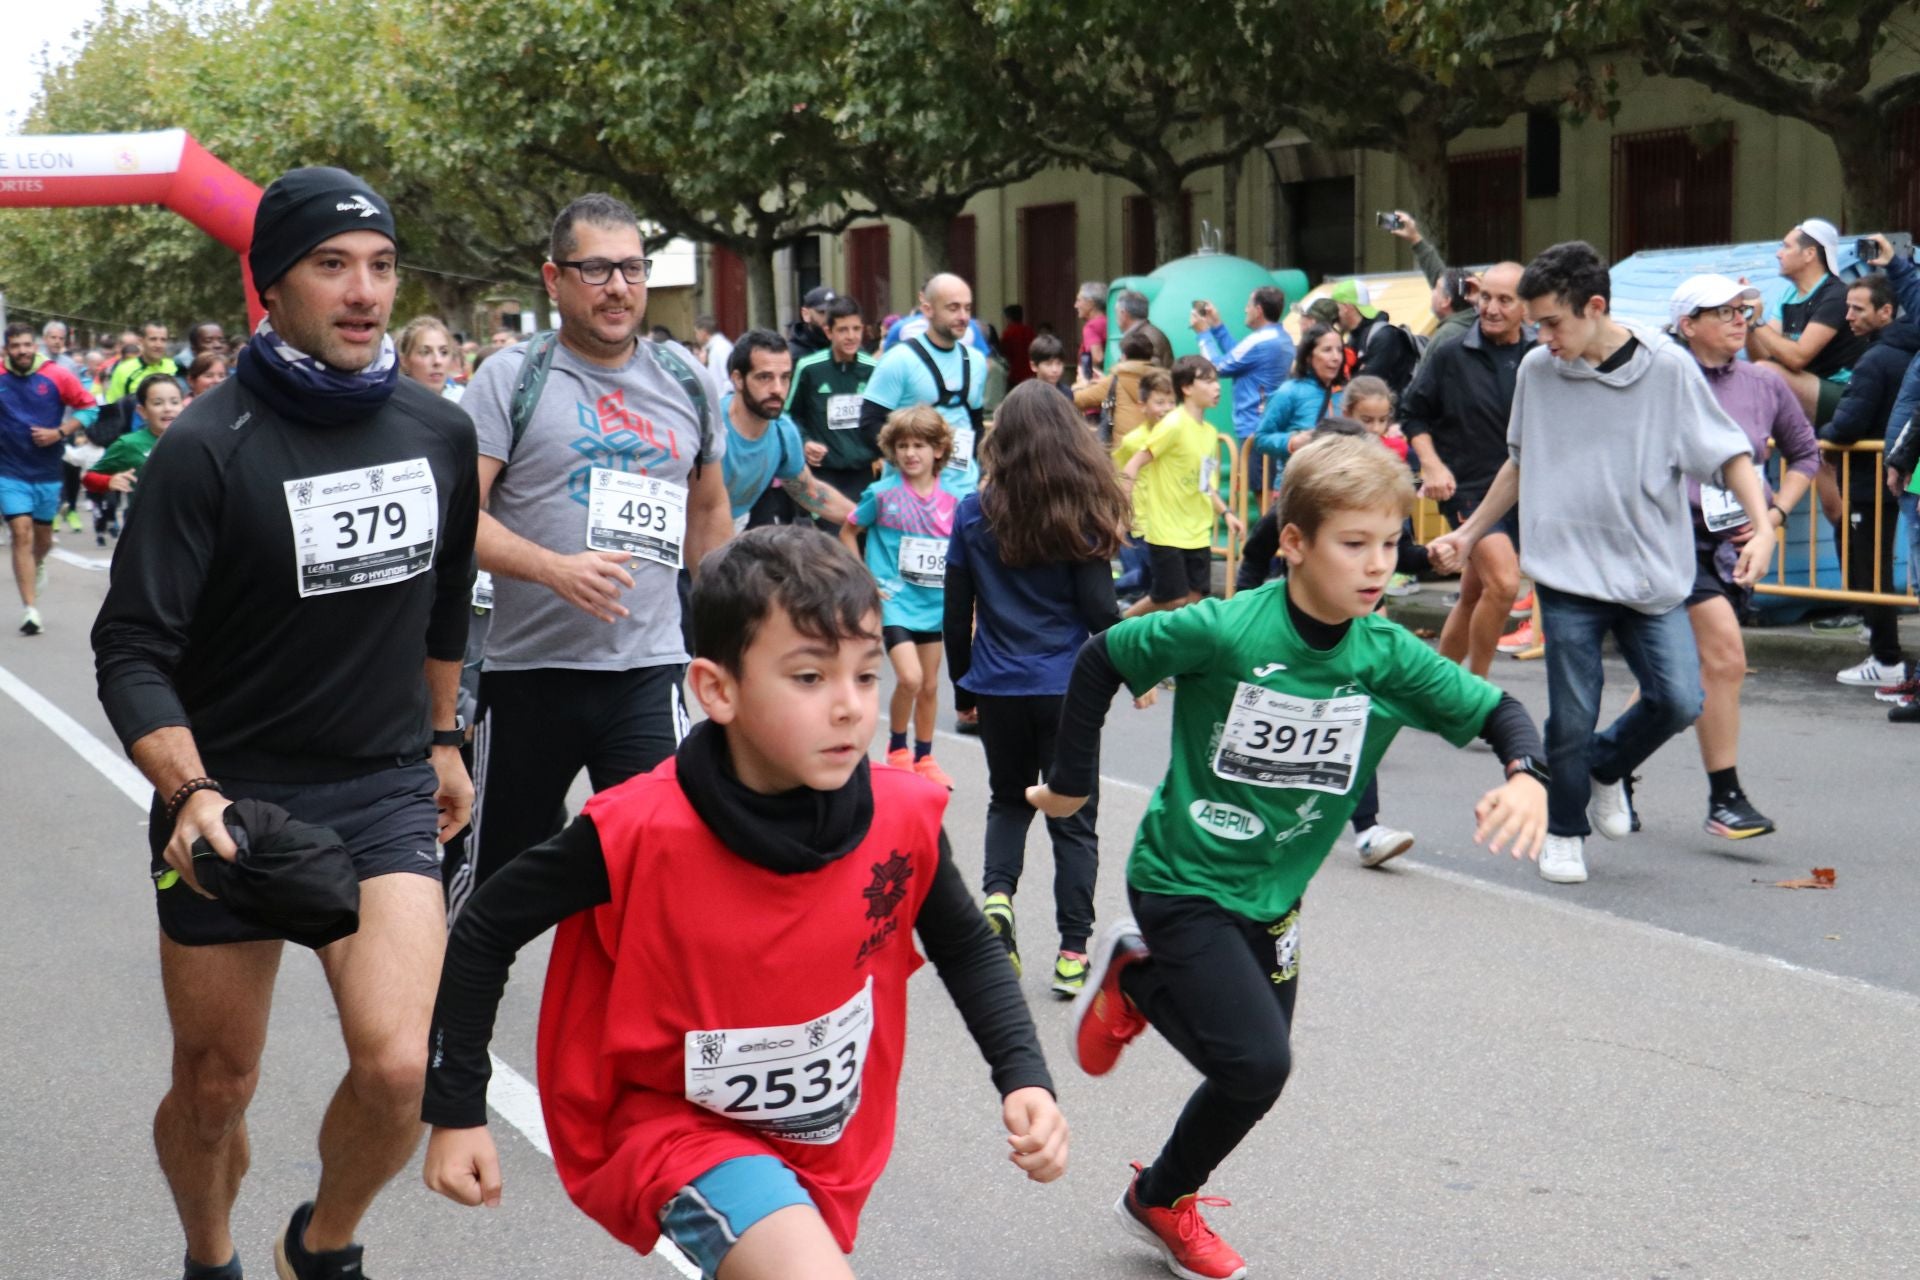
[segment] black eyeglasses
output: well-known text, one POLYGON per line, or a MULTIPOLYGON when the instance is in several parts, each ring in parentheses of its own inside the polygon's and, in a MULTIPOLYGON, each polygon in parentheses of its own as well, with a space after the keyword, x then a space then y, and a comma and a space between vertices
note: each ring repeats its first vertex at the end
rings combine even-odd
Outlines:
POLYGON ((1710 318, 1723 323, 1730 323, 1737 317, 1751 322, 1756 308, 1749 305, 1729 305, 1697 308, 1693 313, 1696 318, 1710 318))
POLYGON ((652 263, 651 258, 635 257, 618 263, 605 259, 596 258, 583 260, 558 260, 553 264, 557 267, 576 269, 583 283, 592 286, 600 286, 609 283, 616 266, 627 284, 640 284, 646 282, 650 275, 652 263))

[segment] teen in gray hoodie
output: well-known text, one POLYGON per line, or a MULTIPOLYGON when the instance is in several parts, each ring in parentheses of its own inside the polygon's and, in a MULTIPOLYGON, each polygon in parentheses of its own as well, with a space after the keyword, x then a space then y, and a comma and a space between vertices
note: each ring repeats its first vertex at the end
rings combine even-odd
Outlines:
POLYGON ((1549 835, 1540 859, 1540 875, 1559 884, 1585 881, 1584 838, 1593 829, 1613 840, 1629 833, 1632 817, 1624 781, 1637 766, 1698 717, 1703 704, 1697 652, 1684 606, 1696 568, 1687 478, 1722 486, 1733 494, 1756 528, 1736 567, 1736 580, 1751 586, 1773 558, 1774 538, 1749 440, 1716 401, 1690 354, 1662 334, 1616 322, 1609 314, 1610 279, 1606 263, 1589 244, 1571 241, 1545 250, 1526 270, 1518 290, 1542 343, 1519 366, 1508 436, 1509 456, 1477 511, 1461 528, 1429 545, 1435 567, 1447 572, 1519 500, 1523 568, 1538 587, 1549 680, 1549 835), (1595 732, 1603 681, 1600 645, 1612 633, 1643 695, 1606 729, 1595 732))

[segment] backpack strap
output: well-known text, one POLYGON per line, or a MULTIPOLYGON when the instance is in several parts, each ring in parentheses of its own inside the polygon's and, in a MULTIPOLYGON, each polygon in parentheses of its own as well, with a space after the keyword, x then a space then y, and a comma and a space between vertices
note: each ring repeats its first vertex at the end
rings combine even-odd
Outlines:
POLYGON ((653 353, 658 361, 679 384, 691 403, 699 426, 700 444, 692 463, 692 477, 697 480, 701 473, 703 460, 712 447, 709 400, 705 383, 685 361, 666 345, 648 341, 653 353))
POLYGON ((529 340, 524 361, 511 395, 509 412, 510 424, 509 460, 527 430, 551 368, 557 335, 554 331, 541 331, 529 340))
POLYGON ((941 372, 922 335, 918 335, 904 344, 910 347, 925 365, 937 389, 937 397, 934 403, 939 407, 967 407, 971 381, 971 362, 965 341, 959 344, 963 374, 961 386, 957 392, 947 386, 941 372))

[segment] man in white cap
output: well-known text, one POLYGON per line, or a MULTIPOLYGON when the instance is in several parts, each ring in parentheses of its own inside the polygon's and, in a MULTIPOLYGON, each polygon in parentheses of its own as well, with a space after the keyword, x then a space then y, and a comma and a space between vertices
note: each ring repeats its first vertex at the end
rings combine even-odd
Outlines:
POLYGON ((1839 242, 1838 230, 1827 220, 1812 218, 1797 225, 1784 236, 1776 257, 1780 273, 1791 285, 1775 319, 1760 319, 1750 327, 1746 351, 1753 360, 1785 379, 1816 427, 1829 420, 1845 389, 1854 362, 1867 348, 1867 339, 1852 334, 1846 318, 1846 286, 1834 272, 1839 242))
MULTIPOLYGON (((1740 694, 1747 666, 1740 620, 1751 598, 1751 588, 1738 582, 1736 569, 1740 551, 1755 536, 1755 525, 1725 487, 1689 481, 1696 566, 1693 585, 1684 603, 1698 650, 1706 705, 1694 725, 1709 788, 1705 832, 1735 841, 1773 832, 1775 824, 1757 809, 1742 788, 1737 771, 1740 694)), ((1671 333, 1691 352, 1720 408, 1747 434, 1754 466, 1762 475, 1772 449, 1783 454, 1779 491, 1767 493, 1767 520, 1775 534, 1784 529, 1789 514, 1808 490, 1820 465, 1815 433, 1794 396, 1781 380, 1736 357, 1746 344, 1749 324, 1762 295, 1757 288, 1712 274, 1690 277, 1677 288, 1670 301, 1671 333)))

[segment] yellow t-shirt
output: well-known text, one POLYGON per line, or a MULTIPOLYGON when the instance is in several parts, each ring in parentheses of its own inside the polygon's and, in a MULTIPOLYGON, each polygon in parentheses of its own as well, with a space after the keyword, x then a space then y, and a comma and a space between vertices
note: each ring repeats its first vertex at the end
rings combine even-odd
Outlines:
POLYGON ((1211 498, 1218 477, 1218 432, 1179 406, 1153 427, 1139 447, 1153 456, 1139 474, 1135 488, 1137 505, 1144 513, 1145 538, 1149 543, 1183 549, 1199 549, 1211 545, 1215 516, 1211 498))
MULTIPOLYGON (((1142 448, 1153 429, 1154 423, 1143 421, 1119 439, 1112 449, 1112 456, 1117 470, 1123 470, 1127 462, 1142 448)), ((1135 485, 1132 497, 1133 519, 1131 534, 1137 538, 1144 537, 1146 528, 1146 508, 1149 501, 1149 495, 1143 485, 1135 485)))

